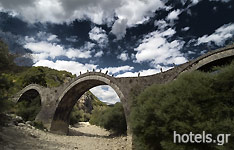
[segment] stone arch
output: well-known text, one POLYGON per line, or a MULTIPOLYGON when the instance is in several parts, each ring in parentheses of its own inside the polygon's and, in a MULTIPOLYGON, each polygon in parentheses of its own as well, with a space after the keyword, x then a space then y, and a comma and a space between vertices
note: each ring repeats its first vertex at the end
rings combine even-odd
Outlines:
POLYGON ((227 59, 234 59, 234 45, 231 45, 224 48, 218 49, 207 53, 191 61, 181 65, 173 69, 174 70, 177 72, 174 76, 172 76, 171 80, 172 80, 176 79, 179 75, 185 72, 191 71, 198 70, 207 65, 220 61, 227 59))
POLYGON ((207 56, 205 55, 206 56, 202 58, 195 62, 194 63, 191 67, 192 68, 189 68, 190 71, 197 70, 198 70, 205 66, 216 62, 216 61, 220 61, 226 59, 233 59, 234 57, 234 48, 230 49, 229 49, 222 51, 216 51, 213 53, 207 56))
POLYGON ((125 117, 126 115, 126 109, 125 98, 114 77, 112 77, 102 73, 92 72, 81 75, 79 78, 69 85, 59 97, 58 100, 58 104, 54 113, 52 121, 50 130, 53 132, 60 134, 67 134, 68 132, 69 121, 69 117, 73 107, 78 100, 85 92, 94 87, 101 85, 108 85, 113 88, 119 97, 121 102, 122 102, 125 112, 125 117))
MULTIPOLYGON (((31 84, 27 86, 16 94, 17 95, 13 98, 13 102, 17 103, 20 102, 26 98, 26 100, 30 100, 32 103, 31 99, 33 99, 37 97, 38 96, 40 97, 39 106, 41 111, 42 108, 43 103, 45 102, 44 99, 43 91, 43 87, 39 86, 41 85, 33 84, 31 84)), ((38 116, 39 115, 37 114, 34 119, 37 120, 37 118, 38 116)), ((39 113, 40 111, 38 112, 39 113)))
POLYGON ((41 101, 41 105, 43 101, 43 99, 42 92, 43 94, 42 89, 43 88, 39 85, 35 84, 31 84, 27 86, 17 93, 13 99, 13 102, 17 103, 18 102, 22 99, 25 94, 32 91, 36 91, 40 97, 41 101))

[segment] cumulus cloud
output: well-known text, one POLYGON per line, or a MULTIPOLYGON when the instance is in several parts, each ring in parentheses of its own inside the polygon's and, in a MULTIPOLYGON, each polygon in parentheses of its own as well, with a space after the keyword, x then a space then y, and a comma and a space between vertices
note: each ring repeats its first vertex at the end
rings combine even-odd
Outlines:
POLYGON ((121 54, 117 56, 117 58, 123 61, 125 61, 129 59, 128 54, 125 52, 121 53, 121 54))
POLYGON ((118 74, 117 77, 137 77, 140 72, 140 76, 146 76, 155 74, 161 72, 161 70, 162 68, 162 71, 166 71, 172 68, 173 67, 167 67, 158 65, 154 68, 156 69, 152 69, 142 70, 138 72, 130 72, 130 71, 122 73, 123 74, 118 74))
POLYGON ((45 60, 40 60, 33 65, 34 66, 41 66, 48 67, 54 69, 60 70, 64 70, 72 73, 75 74, 79 75, 81 70, 82 73, 87 72, 87 70, 92 70, 97 68, 97 65, 91 64, 84 64, 74 61, 57 60, 54 62, 55 61, 45 60))
POLYGON ((79 58, 89 58, 91 57, 91 53, 90 49, 94 46, 90 43, 87 43, 82 49, 78 49, 72 48, 66 49, 61 45, 59 45, 55 43, 51 43, 44 41, 40 41, 42 42, 29 42, 24 45, 25 48, 29 49, 33 52, 32 55, 34 59, 35 62, 42 60, 52 58, 50 59, 54 59, 59 56, 65 56, 72 59, 79 58))
POLYGON ((114 89, 109 86, 105 85, 103 86, 98 86, 91 89, 90 91, 96 95, 94 96, 97 96, 101 101, 114 104, 115 103, 120 101, 119 97, 118 96, 114 90, 114 89))
POLYGON ((230 24, 226 24, 222 26, 217 29, 216 29, 214 33, 208 36, 209 35, 205 35, 199 38, 198 39, 196 45, 199 45, 203 43, 209 43, 213 42, 217 45, 219 46, 223 46, 227 40, 233 37, 234 31, 234 23, 228 23, 230 24))
POLYGON ((102 51, 97 52, 94 56, 95 57, 100 57, 105 53, 102 51))
POLYGON ((169 13, 166 19, 171 21, 179 19, 178 18, 178 17, 181 12, 178 8, 177 10, 173 10, 173 11, 169 13))
POLYGON ((104 72, 107 71, 111 74, 117 74, 121 72, 123 72, 130 71, 134 69, 134 67, 129 66, 125 65, 127 66, 114 67, 102 68, 102 69, 104 72))
POLYGON ((26 42, 30 42, 41 41, 53 42, 56 43, 60 41, 60 39, 58 39, 58 36, 50 33, 42 32, 41 31, 37 33, 36 36, 32 37, 26 36, 25 39, 26 42))
POLYGON ((69 22, 75 19, 85 19, 89 18, 93 22, 97 24, 104 24, 112 25, 114 21, 114 26, 112 30, 112 34, 116 34, 117 38, 122 38, 125 34, 127 27, 131 27, 145 22, 152 16, 153 16, 155 11, 161 8, 166 8, 163 0, 108 0, 95 0, 97 1, 89 0, 81 0, 77 1, 73 0, 33 0, 35 1, 25 0, 20 1, 16 0, 1 0, 0 4, 0 8, 4 10, 8 10, 12 11, 16 14, 23 17, 27 21, 32 23, 37 22, 49 22, 56 23, 69 22), (116 33, 117 29, 122 34, 116 33), (119 18, 116 21, 115 18, 119 18))
POLYGON ((125 35, 126 33, 127 23, 127 19, 117 19, 119 20, 115 21, 114 25, 112 27, 111 34, 112 32, 115 36, 116 34, 117 40, 118 40, 122 39, 125 35))
POLYGON ((165 20, 156 20, 154 23, 154 25, 158 27, 159 30, 165 30, 165 29, 168 25, 165 20))
POLYGON ((152 66, 156 66, 159 64, 167 65, 172 64, 181 64, 186 62, 187 60, 180 51, 184 44, 184 41, 176 40, 170 42, 166 40, 168 39, 166 38, 170 37, 175 34, 175 30, 170 28, 167 30, 162 32, 160 31, 156 31, 152 32, 145 36, 146 37, 142 40, 140 45, 136 48, 133 50, 137 51, 136 58, 136 62, 140 63, 143 62, 150 62, 152 66))
POLYGON ((75 42, 73 43, 78 42, 78 37, 76 36, 69 36, 71 37, 66 37, 66 40, 70 42, 75 42))
POLYGON ((89 33, 89 38, 94 41, 98 43, 99 46, 103 48, 104 47, 108 44, 108 37, 105 30, 101 29, 103 28, 94 27, 89 33))
POLYGON ((191 28, 189 27, 185 27, 180 30, 182 31, 187 31, 191 28))

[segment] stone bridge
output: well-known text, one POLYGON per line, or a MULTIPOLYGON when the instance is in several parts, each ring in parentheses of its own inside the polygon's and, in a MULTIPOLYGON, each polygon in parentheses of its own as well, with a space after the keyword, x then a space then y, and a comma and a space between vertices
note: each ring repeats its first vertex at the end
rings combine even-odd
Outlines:
POLYGON ((37 91, 41 98, 41 109, 36 118, 37 121, 41 121, 47 129, 48 128, 51 132, 61 134, 68 134, 69 116, 71 112, 73 107, 78 100, 85 92, 94 87, 101 85, 108 85, 112 87, 115 91, 119 97, 121 102, 122 102, 125 113, 128 128, 128 132, 130 135, 129 120, 129 115, 131 111, 131 97, 136 88, 138 90, 135 94, 143 90, 147 87, 153 84, 163 84, 171 81, 177 78, 183 72, 209 68, 209 67, 213 65, 222 63, 226 61, 234 58, 234 45, 232 45, 224 48, 212 51, 184 64, 175 67, 167 71, 148 76, 132 77, 122 77, 118 78, 99 72, 89 72, 82 74, 68 83, 64 84, 59 87, 51 88, 44 87, 34 84, 29 85, 22 90, 17 94, 13 100, 16 102, 27 92, 32 90, 37 91))

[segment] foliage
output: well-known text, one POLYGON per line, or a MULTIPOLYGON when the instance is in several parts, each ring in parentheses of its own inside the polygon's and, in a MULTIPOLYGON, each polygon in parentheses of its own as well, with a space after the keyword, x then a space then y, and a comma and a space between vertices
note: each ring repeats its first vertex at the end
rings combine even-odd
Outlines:
POLYGON ((46 129, 43 124, 42 122, 34 121, 33 124, 34 127, 38 129, 42 130, 46 129))
POLYGON ((76 76, 71 74, 65 71, 59 71, 45 67, 31 67, 22 73, 18 74, 19 78, 18 79, 22 86, 24 87, 30 84, 38 84, 43 86, 52 87, 56 87, 64 83, 65 82, 69 82, 69 79, 73 78, 76 76))
POLYGON ((121 103, 117 103, 112 107, 95 107, 93 111, 90 119, 90 123, 93 124, 103 127, 108 130, 112 130, 115 134, 126 134, 127 127, 126 122, 124 111, 121 103))
MULTIPOLYGON (((80 108, 78 104, 80 103, 78 101, 73 108, 72 111, 70 115, 70 124, 73 125, 79 122, 85 122, 89 121, 91 116, 90 112, 85 111, 87 110, 82 110, 85 108, 80 108)), ((107 105, 101 101, 94 95, 89 91, 88 90, 85 94, 87 98, 91 100, 91 104, 93 108, 100 107, 107 107, 107 105)))
POLYGON ((176 131, 179 135, 192 133, 201 134, 202 130, 215 136, 220 133, 225 134, 230 134, 230 131, 234 131, 234 62, 231 65, 220 70, 217 74, 199 72, 197 71, 189 73, 185 73, 176 80, 170 83, 163 85, 154 85, 144 91, 137 99, 137 106, 136 104, 131 115, 131 127, 134 135, 134 139, 136 144, 136 148, 143 150, 157 149, 162 150, 219 150, 228 150, 234 148, 234 139, 232 135, 229 139, 229 143, 219 147, 217 144, 194 144, 190 143, 184 144, 173 144, 173 131, 176 131))
POLYGON ((14 109, 13 109, 16 114, 20 116, 26 121, 34 121, 37 114, 39 113, 40 109, 40 97, 39 95, 35 95, 37 96, 33 98, 30 96, 24 97, 26 98, 22 100, 15 105, 14 109))
POLYGON ((103 116, 107 108, 107 107, 100 106, 98 107, 94 107, 94 110, 93 108, 92 113, 89 121, 90 123, 91 124, 103 127, 104 126, 103 122, 104 124, 103 120, 104 118, 103 116))
POLYGON ((0 113, 7 109, 7 101, 9 97, 9 95, 8 91, 12 85, 13 84, 9 79, 8 81, 8 77, 7 79, 4 74, 1 74, 0 77, 0 90, 1 88, 0 93, 0 113))
POLYGON ((73 125, 79 122, 86 122, 90 120, 90 115, 89 113, 85 113, 84 110, 78 108, 76 104, 73 108, 73 109, 70 116, 70 124, 73 125))

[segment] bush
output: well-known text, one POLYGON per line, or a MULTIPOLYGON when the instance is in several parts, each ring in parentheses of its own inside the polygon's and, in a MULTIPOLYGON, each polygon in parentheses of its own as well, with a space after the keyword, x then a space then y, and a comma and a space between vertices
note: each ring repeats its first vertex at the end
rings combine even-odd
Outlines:
POLYGON ((7 101, 9 97, 9 93, 8 92, 10 88, 13 84, 8 78, 6 78, 4 74, 1 74, 0 77, 0 90, 1 88, 0 93, 0 113, 1 113, 6 110, 8 109, 8 103, 7 101))
POLYGON ((40 97, 38 94, 38 96, 32 99, 27 99, 27 98, 22 100, 16 104, 13 111, 19 116, 20 116, 26 121, 34 121, 36 117, 40 110, 40 97))
POLYGON ((156 149, 161 150, 218 150, 228 150, 234 148, 234 139, 232 135, 229 139, 229 143, 219 147, 217 144, 194 144, 190 143, 184 144, 173 144, 173 131, 175 131, 179 134, 188 134, 192 132, 196 134, 201 134, 203 130, 215 136, 220 133, 225 134, 231 134, 234 130, 234 62, 230 66, 220 70, 218 74, 204 73, 196 71, 191 73, 186 73, 182 75, 176 80, 168 84, 162 85, 154 85, 144 91, 137 99, 137 105, 135 105, 131 114, 131 125, 134 136, 135 143, 137 149, 144 150, 156 149))
POLYGON ((124 111, 121 103, 117 103, 112 107, 107 107, 109 108, 103 107, 95 107, 93 111, 90 119, 90 123, 93 124, 103 127, 108 130, 110 130, 114 132, 114 134, 120 135, 121 134, 126 134, 127 127, 126 122, 124 111))

